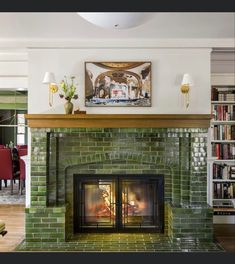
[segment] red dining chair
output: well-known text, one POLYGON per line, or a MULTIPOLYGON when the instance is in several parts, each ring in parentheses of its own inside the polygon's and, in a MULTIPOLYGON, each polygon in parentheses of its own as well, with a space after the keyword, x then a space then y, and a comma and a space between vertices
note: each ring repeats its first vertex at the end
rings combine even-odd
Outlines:
MULTIPOLYGON (((1 144, 0 145, 0 149, 4 149, 5 147, 5 145, 1 144)), ((4 180, 5 184, 5 187, 7 187, 7 180, 4 180)), ((1 182, 0 184, 0 191, 1 189, 1 182)))
POLYGON ((12 158, 11 149, 7 148, 3 148, 5 149, 0 149, 0 191, 2 188, 2 180, 6 180, 4 181, 10 180, 11 184, 11 194, 13 194, 13 180, 14 176, 13 169, 12 158))
POLYGON ((24 145, 17 145, 17 148, 28 148, 28 145, 26 144, 22 144, 24 145))
POLYGON ((19 148, 18 151, 19 156, 23 156, 27 155, 27 152, 28 154, 27 148, 19 148))
POLYGON ((18 145, 16 146, 18 150, 19 149, 27 149, 28 147, 28 145, 26 144, 22 145, 18 145))
POLYGON ((28 154, 28 145, 17 145, 17 147, 16 147, 18 151, 19 156, 24 156, 28 154))
POLYGON ((23 190, 25 187, 25 175, 26 177, 25 168, 25 161, 23 159, 19 159, 20 169, 20 173, 19 184, 20 194, 22 194, 23 190))

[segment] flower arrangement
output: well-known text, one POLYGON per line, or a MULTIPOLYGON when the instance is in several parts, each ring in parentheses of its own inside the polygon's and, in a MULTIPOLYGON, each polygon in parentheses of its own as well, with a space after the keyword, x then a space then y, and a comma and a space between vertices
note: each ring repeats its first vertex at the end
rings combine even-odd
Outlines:
POLYGON ((78 99, 78 94, 75 94, 76 90, 76 85, 74 84, 75 78, 75 76, 68 77, 70 78, 70 80, 69 82, 66 76, 64 76, 64 80, 61 81, 60 86, 63 93, 61 93, 59 94, 60 98, 64 98, 68 101, 71 101, 71 99, 78 99))

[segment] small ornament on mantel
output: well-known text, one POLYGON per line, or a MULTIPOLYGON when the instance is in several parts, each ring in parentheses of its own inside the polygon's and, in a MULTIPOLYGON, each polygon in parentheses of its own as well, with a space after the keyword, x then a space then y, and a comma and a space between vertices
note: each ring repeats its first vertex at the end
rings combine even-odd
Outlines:
POLYGON ((86 111, 80 111, 79 107, 78 109, 74 111, 74 114, 86 114, 86 111))

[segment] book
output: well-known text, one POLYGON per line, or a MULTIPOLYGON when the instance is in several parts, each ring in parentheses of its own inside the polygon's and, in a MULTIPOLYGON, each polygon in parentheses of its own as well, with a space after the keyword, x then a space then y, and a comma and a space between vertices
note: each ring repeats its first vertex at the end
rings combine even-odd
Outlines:
POLYGON ((235 181, 235 166, 230 166, 230 179, 234 179, 235 181))
POLYGON ((220 154, 221 150, 220 152, 220 144, 215 144, 216 148, 216 155, 217 159, 220 159, 221 155, 220 154))
POLYGON ((212 87, 211 92, 211 100, 213 101, 217 101, 218 99, 218 90, 214 87, 212 87))

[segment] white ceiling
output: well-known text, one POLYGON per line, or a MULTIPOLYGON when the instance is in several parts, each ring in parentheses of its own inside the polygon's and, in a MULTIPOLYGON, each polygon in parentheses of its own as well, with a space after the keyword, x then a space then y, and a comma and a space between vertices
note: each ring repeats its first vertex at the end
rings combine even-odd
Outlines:
POLYGON ((142 25, 135 28, 116 30, 118 29, 107 29, 98 27, 86 21, 76 13, 0 13, 0 39, 74 39, 88 39, 95 38, 99 39, 106 38, 115 39, 130 38, 145 38, 149 39, 160 38, 235 38, 235 13, 165 13, 155 12, 151 20, 142 25))

